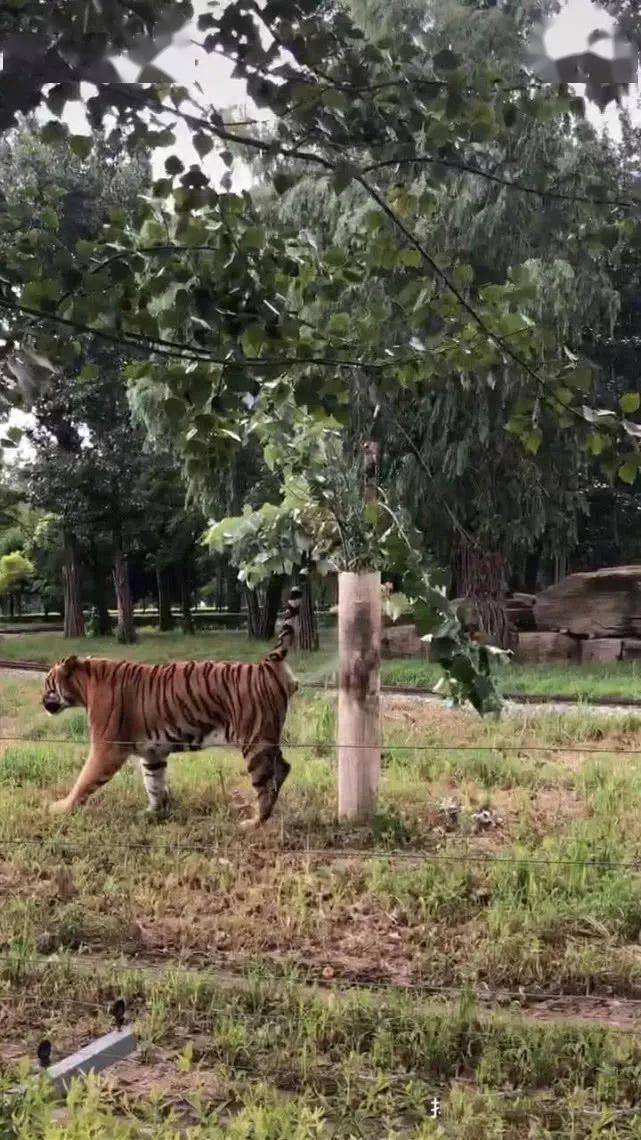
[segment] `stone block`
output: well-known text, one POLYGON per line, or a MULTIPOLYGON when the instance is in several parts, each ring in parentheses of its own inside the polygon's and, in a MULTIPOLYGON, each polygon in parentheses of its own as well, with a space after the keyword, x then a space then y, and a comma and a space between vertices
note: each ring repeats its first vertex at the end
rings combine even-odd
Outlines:
POLYGON ((521 632, 519 636, 515 657, 516 662, 520 664, 537 664, 551 662, 579 662, 580 644, 576 639, 566 634, 550 632, 521 632))
POLYGON ((581 642, 581 663, 606 662, 615 662, 621 660, 623 643, 622 639, 612 638, 597 638, 593 639, 587 639, 581 642))
POLYGON ((421 657, 425 655, 426 645, 419 636, 414 625, 397 625, 384 628, 381 635, 381 655, 385 658, 408 657, 421 657))

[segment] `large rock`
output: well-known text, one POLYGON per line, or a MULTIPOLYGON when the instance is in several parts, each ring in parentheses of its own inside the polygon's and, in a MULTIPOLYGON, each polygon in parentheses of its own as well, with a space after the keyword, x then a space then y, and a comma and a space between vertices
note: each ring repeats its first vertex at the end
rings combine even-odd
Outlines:
POLYGON ((608 662, 614 662, 621 659, 623 643, 622 638, 597 638, 593 639, 586 639, 581 642, 581 663, 608 662))
POLYGON ((634 661, 641 660, 641 640, 637 639, 624 639, 622 645, 622 659, 625 661, 634 661))
POLYGON ((543 631, 566 631, 575 635, 601 638, 635 636, 641 635, 641 566, 606 568, 595 572, 573 574, 536 596, 535 617, 537 629, 543 631))
POLYGON ((536 664, 552 662, 579 661, 580 644, 576 639, 564 634, 544 632, 523 632, 519 634, 515 659, 518 664, 536 664))
POLYGON ((515 593, 512 596, 507 598, 505 602, 505 608, 508 619, 511 625, 520 630, 535 630, 534 613, 534 608, 535 596, 531 594, 515 593))
POLYGON ((406 625, 387 626, 382 630, 381 639, 381 654, 384 658, 407 657, 421 657, 425 655, 427 645, 419 638, 415 625, 406 625))

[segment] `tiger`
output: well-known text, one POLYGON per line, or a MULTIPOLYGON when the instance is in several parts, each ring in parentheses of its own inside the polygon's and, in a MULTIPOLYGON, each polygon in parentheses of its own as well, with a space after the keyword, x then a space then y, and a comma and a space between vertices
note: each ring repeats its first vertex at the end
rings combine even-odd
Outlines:
POLYGON ((48 714, 55 715, 68 708, 83 707, 88 713, 90 744, 88 757, 69 795, 49 806, 55 814, 79 809, 93 793, 110 781, 130 755, 138 758, 150 814, 165 813, 170 804, 166 781, 167 759, 171 753, 196 751, 217 745, 236 745, 241 749, 256 797, 254 815, 240 826, 253 829, 269 820, 290 767, 283 756, 280 743, 289 702, 299 685, 286 660, 297 633, 300 619, 301 591, 294 587, 289 596, 285 616, 274 648, 259 662, 180 661, 153 665, 129 661, 70 656, 58 661, 46 675, 41 703, 48 714))

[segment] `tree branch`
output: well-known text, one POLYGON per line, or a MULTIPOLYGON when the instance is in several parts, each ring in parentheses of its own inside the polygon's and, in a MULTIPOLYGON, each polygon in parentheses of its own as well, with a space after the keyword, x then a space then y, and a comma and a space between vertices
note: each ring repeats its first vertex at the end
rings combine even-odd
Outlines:
POLYGON ((565 412, 569 412, 582 422, 585 422, 584 416, 576 409, 563 403, 549 388, 548 382, 520 356, 511 348, 506 339, 491 330, 483 318, 418 239, 391 207, 379 192, 361 174, 355 174, 354 178, 375 202, 409 243, 420 255, 433 272, 453 295, 459 304, 468 314, 484 335, 525 372, 550 399, 559 405, 565 412))
POLYGON ((414 155, 377 161, 362 168, 362 175, 393 166, 409 164, 426 164, 446 167, 476 176, 516 191, 540 197, 596 205, 615 206, 620 208, 641 210, 641 201, 593 197, 586 195, 549 189, 541 189, 523 184, 479 168, 468 163, 426 155, 414 155))

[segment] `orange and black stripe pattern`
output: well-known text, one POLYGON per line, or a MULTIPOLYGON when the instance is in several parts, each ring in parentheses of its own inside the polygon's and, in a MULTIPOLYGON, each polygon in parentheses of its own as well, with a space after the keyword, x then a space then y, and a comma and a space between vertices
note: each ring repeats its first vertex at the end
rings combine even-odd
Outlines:
POLYGON ((91 748, 85 765, 68 797, 54 805, 55 811, 79 807, 94 790, 108 782, 130 754, 139 757, 150 809, 156 811, 167 805, 166 775, 167 757, 174 752, 198 750, 217 744, 235 745, 242 750, 256 795, 256 813, 249 823, 258 824, 269 818, 290 768, 282 755, 280 741, 290 698, 298 686, 285 660, 295 638, 301 599, 298 588, 291 593, 276 646, 260 663, 193 661, 150 665, 136 662, 72 657, 57 663, 44 680, 43 705, 52 714, 69 707, 86 707, 89 719, 91 748))

